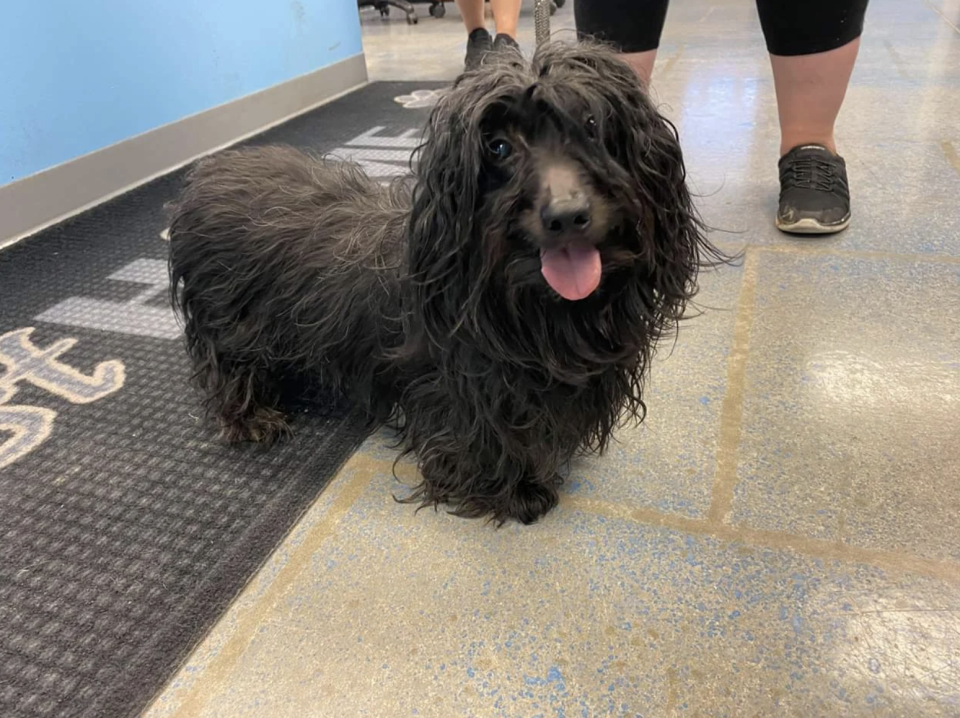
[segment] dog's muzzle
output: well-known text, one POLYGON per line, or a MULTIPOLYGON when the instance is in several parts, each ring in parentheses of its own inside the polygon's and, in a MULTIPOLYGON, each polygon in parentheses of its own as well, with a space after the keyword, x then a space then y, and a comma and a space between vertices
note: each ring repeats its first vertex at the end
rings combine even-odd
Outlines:
POLYGON ((600 253, 591 237, 592 223, 590 198, 576 170, 568 165, 555 165, 547 168, 542 177, 540 218, 545 241, 541 253, 541 271, 548 284, 563 298, 572 301, 582 300, 595 292, 601 282, 602 268, 600 253))

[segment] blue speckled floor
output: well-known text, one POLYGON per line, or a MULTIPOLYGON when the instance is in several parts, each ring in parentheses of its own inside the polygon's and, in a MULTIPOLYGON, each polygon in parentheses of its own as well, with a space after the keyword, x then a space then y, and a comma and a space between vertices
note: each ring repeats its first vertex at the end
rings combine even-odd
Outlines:
MULTIPOLYGON (((861 53, 838 129, 853 188, 854 220, 850 230, 827 240, 791 240, 773 229, 778 138, 773 86, 753 4, 748 0, 674 0, 653 89, 679 127, 703 214, 725 246, 748 248, 743 266, 705 276, 701 303, 708 310, 685 327, 675 348, 656 362, 650 384, 648 423, 624 434, 607 457, 575 466, 560 508, 537 526, 500 529, 393 503, 392 452, 377 436, 349 463, 151 709, 149 716, 497 717, 690 716, 960 716, 960 0, 872 0, 861 53)), ((421 4, 418 27, 364 15, 367 57, 373 79, 449 79, 461 63, 464 38, 452 4, 445 20, 433 20, 421 4)), ((573 27, 570 4, 554 17, 554 29, 573 27)), ((533 45, 529 11, 522 22, 525 46, 533 45)))

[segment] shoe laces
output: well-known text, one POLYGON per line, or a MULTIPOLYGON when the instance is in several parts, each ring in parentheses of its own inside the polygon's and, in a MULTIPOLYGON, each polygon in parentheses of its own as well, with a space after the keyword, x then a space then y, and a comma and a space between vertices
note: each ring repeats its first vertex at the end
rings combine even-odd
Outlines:
POLYGON ((781 175, 781 182, 783 189, 793 188, 810 189, 826 192, 831 192, 836 189, 840 177, 834 164, 822 157, 808 155, 794 159, 783 168, 781 175))

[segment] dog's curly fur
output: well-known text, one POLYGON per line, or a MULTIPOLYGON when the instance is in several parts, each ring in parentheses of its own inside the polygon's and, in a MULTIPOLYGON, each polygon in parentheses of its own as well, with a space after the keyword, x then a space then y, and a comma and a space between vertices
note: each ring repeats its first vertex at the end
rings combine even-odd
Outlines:
POLYGON ((723 256, 707 242, 692 205, 676 130, 653 106, 632 70, 606 48, 588 44, 549 44, 527 64, 517 55, 461 76, 432 111, 413 177, 384 187, 348 163, 315 159, 287 147, 266 147, 224 152, 197 163, 174 210, 170 229, 172 298, 184 321, 188 349, 209 406, 231 440, 272 440, 287 428, 280 397, 290 377, 311 377, 323 388, 341 390, 375 422, 396 420, 406 451, 415 453, 423 480, 410 499, 425 505, 448 504, 457 515, 532 523, 557 504, 561 468, 578 453, 603 450, 622 421, 643 418, 642 382, 656 342, 673 329, 696 290, 698 268, 723 256), (543 278, 539 253, 552 241, 537 216, 549 198, 548 174, 563 166, 593 207, 588 237, 602 255, 600 288, 580 301, 564 301, 543 278))

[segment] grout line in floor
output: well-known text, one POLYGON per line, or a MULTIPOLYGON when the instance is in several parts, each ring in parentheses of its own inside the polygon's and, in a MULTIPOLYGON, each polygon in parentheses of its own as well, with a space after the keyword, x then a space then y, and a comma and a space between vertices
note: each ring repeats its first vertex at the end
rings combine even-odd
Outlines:
POLYGON ((721 523, 726 521, 731 510, 737 478, 738 451, 740 443, 744 395, 750 336, 754 315, 756 290, 759 271, 759 258, 757 252, 748 247, 745 254, 742 278, 731 345, 728 360, 726 390, 722 401, 717 456, 710 505, 707 516, 710 523, 721 523))
POLYGON ((899 53, 889 39, 884 39, 884 46, 893 64, 901 78, 908 81, 912 79, 899 53))
MULTIPOLYGON (((755 529, 743 524, 716 523, 704 518, 692 518, 678 514, 666 513, 653 509, 563 493, 559 508, 581 511, 586 514, 629 521, 633 523, 670 529, 694 535, 707 536, 727 542, 743 543, 757 549, 793 551, 812 558, 857 563, 902 573, 924 575, 960 584, 960 562, 950 560, 921 557, 911 553, 859 547, 834 540, 823 540, 785 532, 755 529)), ((398 479, 405 485, 416 482, 416 466, 405 463, 396 467, 398 479)), ((392 473, 395 467, 393 461, 370 456, 371 466, 379 466, 382 473, 392 473)))
POLYGON ((780 254, 791 254, 800 256, 823 257, 831 257, 853 259, 883 260, 932 264, 960 264, 960 256, 916 253, 901 253, 878 250, 847 250, 832 248, 809 248, 805 246, 752 244, 745 245, 752 251, 761 253, 780 254))
MULTIPOLYGON (((185 693, 177 713, 178 718, 187 718, 201 715, 207 704, 217 696, 230 677, 231 672, 253 639, 264 617, 306 567, 320 544, 334 533, 339 523, 377 474, 392 467, 392 462, 386 462, 361 453, 355 453, 342 468, 337 477, 348 477, 345 484, 324 517, 310 532, 299 546, 291 552, 289 559, 254 607, 245 615, 217 654, 204 669, 202 679, 195 682, 185 693)), ((297 524, 293 524, 291 531, 296 530, 297 524)))
POLYGON ((787 550, 816 559, 858 563, 900 573, 921 575, 960 584, 960 563, 917 556, 909 553, 867 548, 775 531, 754 529, 744 525, 719 524, 703 519, 696 519, 646 508, 634 508, 601 500, 572 496, 567 496, 561 502, 561 508, 580 511, 586 514, 628 521, 641 524, 666 528, 694 535, 714 538, 726 542, 742 543, 761 550, 787 550))
POLYGON ((941 142, 941 147, 948 160, 959 176, 960 174, 960 155, 958 155, 957 149, 950 140, 945 140, 941 142))
POLYGON ((960 28, 949 19, 938 7, 928 0, 922 0, 923 4, 927 5, 932 10, 940 17, 943 22, 951 28, 960 36, 960 28))
MULTIPOLYGON (((644 507, 631 507, 602 500, 566 495, 561 499, 560 510, 579 511, 588 515, 628 521, 639 524, 665 528, 731 543, 739 543, 761 550, 787 550, 816 559, 858 563, 893 572, 925 576, 960 584, 960 563, 915 556, 911 554, 860 547, 774 531, 753 529, 744 525, 733 525, 666 513, 644 507)), ((351 475, 325 516, 291 554, 288 561, 256 604, 240 621, 220 651, 203 670, 201 675, 183 694, 177 715, 184 718, 201 715, 210 701, 215 699, 230 679, 231 671, 253 639, 262 620, 307 565, 311 557, 323 542, 334 534, 340 522, 378 473, 393 473, 394 462, 365 453, 357 453, 344 466, 339 476, 351 475)))
POLYGON ((683 55, 685 47, 683 43, 680 43, 677 48, 676 52, 666 61, 662 70, 657 73, 658 78, 668 75, 673 68, 683 55))

